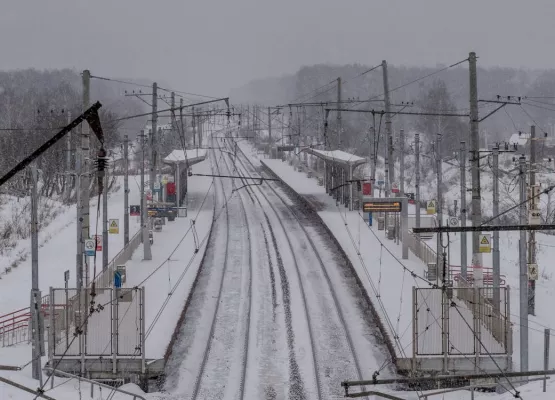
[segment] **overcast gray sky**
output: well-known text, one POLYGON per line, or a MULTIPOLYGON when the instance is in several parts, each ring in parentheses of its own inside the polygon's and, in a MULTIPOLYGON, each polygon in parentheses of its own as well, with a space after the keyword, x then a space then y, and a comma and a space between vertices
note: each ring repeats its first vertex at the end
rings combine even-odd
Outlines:
POLYGON ((272 0, 0 0, 0 69, 28 68, 88 68, 95 75, 163 80, 176 89, 214 95, 226 95, 230 88, 239 86, 252 79, 296 71, 302 65, 326 62, 375 64, 384 59, 393 64, 427 65, 446 64, 461 60, 473 49, 479 54, 479 65, 552 68, 555 64, 555 22, 555 0, 272 0))

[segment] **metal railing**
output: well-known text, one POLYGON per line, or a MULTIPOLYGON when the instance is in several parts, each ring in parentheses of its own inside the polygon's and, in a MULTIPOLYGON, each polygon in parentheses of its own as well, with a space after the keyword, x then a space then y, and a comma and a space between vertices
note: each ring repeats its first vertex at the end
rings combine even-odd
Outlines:
MULTIPOLYGON (((31 337, 30 330, 30 323, 31 315, 30 308, 26 307, 1 316, 0 317, 0 347, 6 347, 25 342, 29 342, 31 337)), ((43 313, 48 311, 48 296, 43 296, 41 300, 41 307, 43 313)))
POLYGON ((481 324, 493 337, 507 352, 511 352, 512 348, 512 330, 509 311, 510 309, 509 287, 500 287, 500 304, 495 307, 493 300, 493 294, 494 288, 490 285, 484 285, 484 287, 474 288, 471 283, 461 278, 456 281, 456 288, 457 298, 465 302, 469 310, 471 310, 473 315, 481 324))
MULTIPOLYGON (((105 388, 111 391, 121 393, 128 396, 132 397, 133 400, 139 399, 142 400, 147 400, 143 396, 126 391, 117 387, 112 386, 98 382, 99 381, 92 380, 62 371, 58 369, 55 370, 51 368, 45 368, 46 371, 51 374, 58 375, 68 378, 76 379, 76 380, 91 383, 92 387, 96 386, 105 388)), ((54 385, 54 381, 52 378, 51 389, 54 385)), ((91 393, 93 390, 91 387, 91 393)))
MULTIPOLYGON (((134 251, 138 248, 142 241, 142 229, 139 229, 124 248, 108 263, 108 268, 97 275, 94 281, 96 288, 108 288, 112 286, 114 279, 114 273, 118 265, 124 264, 131 259, 134 251)), ((67 300, 67 313, 59 313, 55 316, 54 325, 56 328, 55 336, 58 340, 61 336, 62 332, 70 329, 71 320, 67 315, 72 315, 77 310, 81 310, 82 313, 85 313, 86 305, 89 301, 86 295, 80 301, 79 296, 76 295, 74 290, 71 290, 72 295, 67 300)))
POLYGON ((142 229, 135 233, 135 234, 130 240, 127 246, 126 246, 108 263, 107 269, 98 274, 94 281, 96 287, 111 287, 114 277, 114 273, 117 265, 121 265, 127 262, 131 258, 133 253, 138 247, 142 241, 142 229))
MULTIPOLYGON (((407 244, 409 248, 420 260, 424 262, 426 266, 431 263, 435 264, 438 262, 438 258, 437 254, 428 244, 423 241, 415 234, 409 232, 406 236, 407 236, 407 244)), ((443 261, 443 257, 441 255, 439 258, 439 264, 441 265, 443 261)))
MULTIPOLYGON (((4 315, 0 316, 0 347, 6 347, 25 342, 29 342, 31 337, 29 332, 31 315, 29 306, 4 315)), ((142 241, 142 229, 140 229, 131 239, 127 245, 111 260, 106 270, 101 272, 94 280, 96 287, 111 287, 113 280, 115 270, 117 266, 123 264, 129 260, 142 241)), ((42 311, 43 315, 48 313, 50 300, 48 295, 42 297, 42 311)), ((65 314, 57 311, 55 316, 57 320, 56 327, 62 327, 65 325, 58 319, 65 318, 65 314)), ((74 308, 78 296, 72 296, 68 303, 70 308, 74 308)), ((55 305, 56 310, 62 307, 64 305, 55 305)), ((45 321, 50 320, 45 317, 45 321)), ((55 333, 60 334, 60 332, 55 333)))

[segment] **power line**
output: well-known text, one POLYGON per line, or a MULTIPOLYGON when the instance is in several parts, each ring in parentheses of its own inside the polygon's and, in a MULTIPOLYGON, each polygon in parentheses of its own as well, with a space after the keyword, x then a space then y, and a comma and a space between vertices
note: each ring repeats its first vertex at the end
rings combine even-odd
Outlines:
MULTIPOLYGON (((91 75, 90 78, 95 79, 114 82, 123 84, 132 85, 139 87, 142 87, 151 89, 153 85, 148 85, 136 83, 119 79, 111 78, 96 76, 91 75)), ((168 92, 173 92, 192 96, 208 98, 213 99, 217 99, 218 97, 209 96, 200 94, 192 93, 184 91, 168 89, 158 86, 158 89, 168 92)))
MULTIPOLYGON (((369 69, 350 78, 346 79, 343 80, 342 84, 345 85, 346 83, 364 75, 382 66, 382 64, 379 64, 369 69)), ((334 86, 322 92, 316 94, 304 100, 305 101, 309 100, 315 97, 326 93, 336 88, 334 86)), ((333 84, 338 80, 335 79, 333 80, 327 84, 315 90, 314 91, 318 90, 323 87, 333 84)), ((297 99, 293 100, 296 101, 297 99)))
MULTIPOLYGON (((394 88, 390 89, 387 93, 391 93, 392 92, 420 81, 437 74, 442 72, 446 70, 459 65, 469 60, 468 58, 465 59, 448 66, 435 71, 426 75, 413 80, 401 85, 394 88)), ((386 93, 385 92, 383 93, 370 98, 371 99, 377 98, 385 95, 386 93)))

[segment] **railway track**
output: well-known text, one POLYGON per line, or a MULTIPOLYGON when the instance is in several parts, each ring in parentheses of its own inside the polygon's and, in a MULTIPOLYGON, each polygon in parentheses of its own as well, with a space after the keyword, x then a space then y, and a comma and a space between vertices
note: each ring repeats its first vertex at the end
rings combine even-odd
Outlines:
MULTIPOLYGON (((247 372, 247 365, 249 344, 250 320, 252 304, 252 260, 250 248, 250 229, 244 204, 239 196, 235 196, 228 201, 225 200, 225 184, 220 178, 219 183, 224 198, 226 234, 223 269, 218 292, 215 310, 213 315, 206 347, 193 389, 191 399, 201 399, 244 398, 245 381, 247 372), (247 228, 231 230, 233 226, 247 228), (236 376, 237 366, 239 366, 239 376, 236 376), (242 295, 246 291, 246 300, 242 295), (242 337, 242 342, 237 346, 242 337)), ((220 166, 214 153, 216 172, 220 174, 220 166)), ((206 267, 218 268, 218 264, 206 267)))
MULTIPOLYGON (((348 377, 362 379, 361 368, 339 299, 329 276, 326 264, 320 255, 319 251, 307 228, 314 221, 307 221, 305 216, 295 211, 286 200, 267 180, 259 185, 251 185, 247 187, 250 196, 256 200, 262 210, 271 210, 271 213, 264 211, 268 226, 271 226, 269 214, 273 214, 285 236, 287 244, 293 257, 293 264, 302 294, 304 311, 308 325, 316 394, 318 399, 330 398, 341 394, 340 382, 348 377), (328 343, 328 348, 321 348, 314 343, 328 343)), ((231 149, 237 154, 236 165, 241 165, 237 172, 243 176, 254 176, 259 173, 248 157, 239 149, 231 149)), ((229 141, 225 145, 229 147, 229 141)))

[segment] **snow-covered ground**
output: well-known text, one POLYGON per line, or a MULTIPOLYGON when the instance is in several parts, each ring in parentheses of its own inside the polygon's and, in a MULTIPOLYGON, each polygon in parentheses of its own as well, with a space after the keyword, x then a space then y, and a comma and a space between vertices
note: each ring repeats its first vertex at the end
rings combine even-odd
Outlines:
MULTIPOLYGON (((410 292, 406 292, 404 288, 416 285, 422 287, 427 285, 415 280, 402 269, 399 264, 385 249, 386 248, 400 259, 400 248, 384 238, 382 232, 373 232, 362 220, 359 212, 349 212, 342 206, 336 206, 334 200, 326 194, 323 187, 317 185, 316 180, 307 178, 306 174, 295 171, 292 166, 279 160, 264 159, 263 163, 269 167, 295 190, 320 208, 319 214, 349 255, 354 265, 367 279, 369 293, 379 293, 381 301, 390 317, 395 330, 400 336, 401 346, 405 347, 412 340, 410 335, 411 301, 410 292)), ((536 304, 536 316, 530 316, 530 369, 543 369, 543 346, 544 328, 552 326, 555 322, 555 318, 548 308, 555 299, 555 291, 548 265, 550 257, 555 256, 555 237, 538 233, 538 261, 541 277, 537 283, 536 304)), ((511 320, 513 324, 514 345, 513 360, 517 371, 519 363, 519 311, 518 233, 500 232, 501 273, 506 275, 507 284, 511 286, 511 320)), ((460 265, 460 234, 450 236, 451 265, 460 265)), ((548 398, 539 392, 540 383, 534 383, 526 386, 522 394, 524 398, 548 398)), ((404 265, 423 277, 424 265, 411 254, 411 260, 402 260, 404 265)), ((486 214, 491 214, 491 203, 486 200, 491 193, 485 190, 484 210, 486 214)), ((445 195, 449 202, 457 198, 457 185, 445 195)), ((469 394, 445 394, 445 399, 457 399, 468 398, 469 394)), ((491 191, 491 175, 485 174, 484 186, 491 191)), ((484 267, 491 267, 491 255, 484 255, 484 267)), ((506 199, 501 207, 506 208, 515 203, 516 199, 506 199)), ((248 144, 241 144, 242 148, 254 158, 254 154, 248 144)), ((423 192, 428 193, 428 198, 433 198, 434 190, 428 186, 423 192)), ((512 394, 505 394, 498 398, 512 398, 512 394)), ((435 249, 435 240, 430 240, 430 246, 435 249)), ((554 359, 555 353, 551 348, 550 358, 554 359)), ((469 245, 468 261, 471 259, 471 250, 469 245)), ((468 244, 472 243, 468 235, 468 244)))
MULTIPOLYGON (((319 214, 347 254, 365 287, 392 339, 396 335, 400 338, 394 343, 397 354, 404 357, 403 353, 409 354, 411 350, 412 336, 412 286, 428 287, 411 276, 409 270, 413 271, 419 276, 423 276, 425 268, 422 262, 415 257, 399 262, 401 258, 401 247, 386 239, 382 231, 378 231, 376 226, 369 228, 358 212, 350 212, 343 206, 337 206, 334 199, 325 192, 315 179, 307 178, 306 174, 295 172, 292 166, 280 160, 265 159, 261 161, 291 186, 294 190, 303 195, 319 208, 319 214)), ((243 145, 246 152, 250 152, 248 145, 243 145)))
MULTIPOLYGON (((217 210, 229 211, 216 220, 202 269, 185 318, 181 333, 168 363, 166 387, 168 398, 177 399, 193 397, 215 399, 237 398, 237 393, 244 393, 246 398, 286 399, 291 398, 334 398, 341 395, 341 380, 362 378, 366 372, 382 368, 382 375, 387 376, 391 370, 388 356, 380 344, 381 337, 351 271, 317 220, 297 208, 294 199, 276 184, 243 186, 247 183, 236 179, 235 186, 243 188, 232 193, 232 180, 219 178, 217 210)), ((247 159, 238 154, 237 160, 226 152, 215 151, 221 174, 253 176, 256 172, 247 159)), ((219 148, 214 142, 211 147, 219 148)))
MULTIPOLYGON (((555 327, 555 316, 550 307, 555 301, 555 283, 553 273, 550 268, 551 260, 555 258, 555 236, 537 233, 536 238, 538 251, 537 256, 537 262, 539 266, 540 276, 536 284, 536 316, 529 315, 529 369, 538 370, 543 368, 544 340, 544 329, 555 327)), ((519 370, 520 360, 520 325, 519 314, 520 310, 519 269, 519 258, 518 254, 519 232, 500 232, 500 264, 501 274, 505 276, 506 283, 510 288, 511 320, 513 327, 513 361, 515 370, 519 370)), ((460 258, 461 254, 460 243, 461 233, 449 235, 451 265, 460 265, 460 258)), ((483 254, 483 263, 486 268, 492 268, 492 254, 483 254)), ((471 234, 467 234, 467 260, 472 260, 471 234)), ((550 359, 555 361, 555 350, 551 345, 550 352, 550 359)), ((430 245, 435 249, 435 241, 431 240, 430 245)), ((555 331, 550 334, 555 336, 555 331)))
MULTIPOLYGON (((69 287, 75 287, 76 233, 76 205, 71 205, 61 210, 62 212, 45 228, 39 232, 39 285, 43 295, 47 295, 50 286, 55 287, 64 287, 64 271, 69 270, 70 276, 69 287)), ((31 259, 30 254, 17 268, 13 268, 11 272, 3 276, 0 282, 0 315, 29 306, 29 292, 31 285, 31 259)), ((120 189, 114 193, 110 193, 108 201, 108 219, 119 219, 119 234, 109 234, 109 260, 123 248, 123 230, 124 202, 123 177, 118 177, 116 184, 120 189)), ((90 200, 90 235, 102 234, 102 200, 99 208, 97 208, 97 196, 90 200)), ((129 180, 129 205, 140 204, 139 187, 139 177, 131 176, 129 180)), ((30 252, 31 240, 29 238, 18 242, 15 252, 30 252)), ((134 235, 141 225, 136 218, 130 217, 130 237, 134 235)), ((102 250, 96 256, 96 269, 97 273, 102 270, 102 250)), ((90 263, 90 277, 94 272, 94 263, 90 263)))
MULTIPOLYGON (((144 286, 146 291, 146 305, 145 314, 147 334, 146 343, 146 358, 163 358, 194 280, 204 252, 213 216, 213 186, 210 178, 189 176, 189 192, 187 196, 188 217, 178 218, 173 222, 167 222, 162 231, 154 233, 154 243, 152 247, 152 260, 144 262, 142 244, 134 253, 132 259, 126 263, 127 287, 138 285, 144 286), (196 236, 189 228, 195 218, 196 236)), ((40 284, 44 292, 49 286, 63 287, 63 271, 69 268, 73 276, 75 255, 75 225, 73 221, 76 207, 72 207, 58 219, 66 218, 67 228, 52 233, 53 237, 39 252, 40 284)), ((30 279, 30 259, 27 268, 24 264, 0 281, 0 307, 5 312, 28 306, 30 279)), ((31 345, 20 344, 12 347, 0 348, 1 364, 25 367, 22 371, 14 372, 0 371, 1 376, 33 388, 38 387, 38 382, 31 379, 31 367, 27 364, 31 358, 31 345)), ((110 258, 118 253, 123 245, 123 191, 118 191, 109 198, 109 218, 120 218, 120 235, 110 235, 110 258)), ((79 398, 79 386, 83 400, 88 398, 90 387, 84 383, 56 378, 56 387, 47 394, 61 400, 79 398)), ((0 382, 0 399, 30 399, 34 397, 0 382)), ((130 177, 130 205, 139 204, 138 177, 130 177)), ((209 160, 195 165, 195 172, 209 174, 211 170, 209 160)), ((136 217, 130 217, 131 236, 139 229, 139 222, 136 217)), ((126 385, 124 389, 142 394, 136 385, 126 385)), ((91 215, 96 215, 96 206, 91 204, 91 215)), ((126 399, 130 397, 118 395, 113 399, 126 399)), ((95 400, 101 396, 96 388, 95 400)), ((55 219, 51 226, 55 227, 59 222, 55 219)), ((96 232, 92 226, 91 233, 96 232)), ((99 252, 98 261, 102 259, 99 252)))

